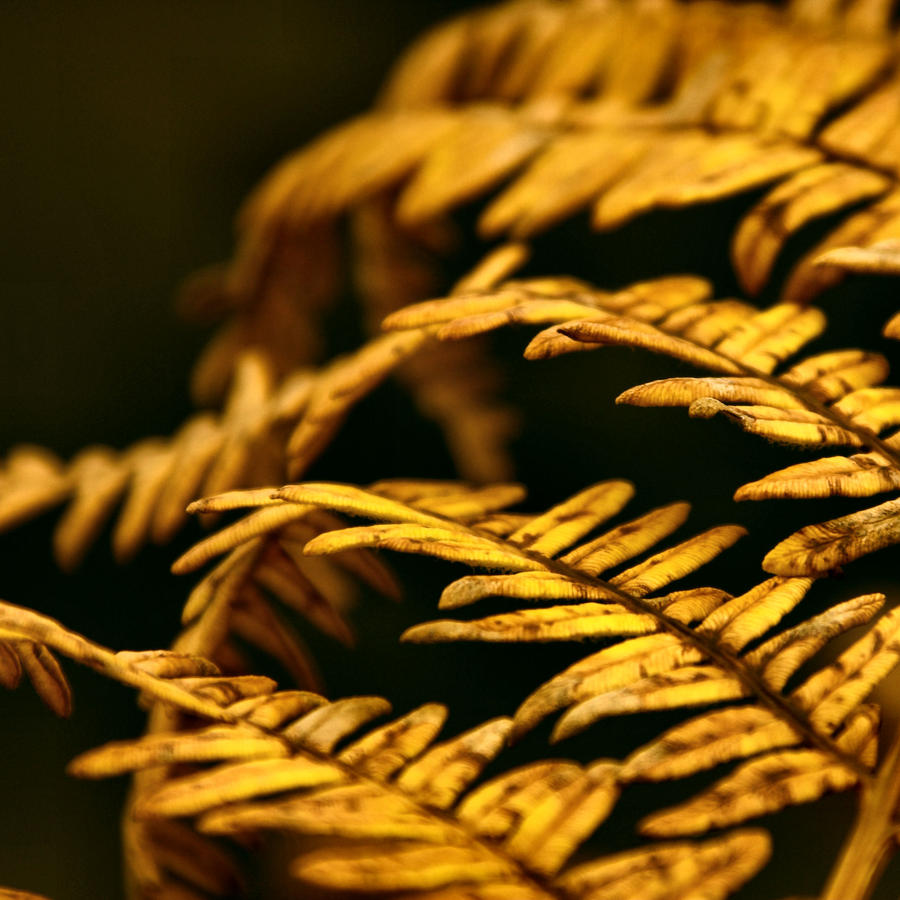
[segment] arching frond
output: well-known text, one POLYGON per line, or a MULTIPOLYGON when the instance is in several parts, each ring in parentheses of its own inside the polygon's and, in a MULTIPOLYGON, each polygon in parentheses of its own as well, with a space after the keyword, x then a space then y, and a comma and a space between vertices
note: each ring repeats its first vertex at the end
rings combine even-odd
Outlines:
POLYGON ((121 742, 91 751, 74 760, 69 770, 80 777, 102 777, 143 769, 174 759, 200 766, 220 760, 221 764, 170 780, 134 809, 138 819, 155 823, 186 816, 196 818, 200 832, 217 835, 275 831, 321 837, 318 849, 302 852, 290 868, 296 877, 323 889, 375 892, 465 890, 478 896, 593 897, 598 886, 621 891, 623 878, 645 881, 650 891, 668 891, 663 896, 682 897, 703 886, 711 897, 723 897, 753 875, 768 857, 768 841, 761 831, 743 831, 699 845, 662 845, 591 862, 559 873, 575 849, 607 817, 618 796, 617 763, 603 760, 585 767, 566 761, 537 761, 496 777, 472 790, 471 785, 502 748, 511 722, 497 718, 443 743, 434 743, 447 711, 438 704, 428 704, 346 743, 353 733, 390 709, 380 698, 352 698, 305 709, 286 694, 275 693, 251 705, 244 703, 245 721, 239 725, 121 742), (693 846, 701 861, 687 871, 677 872, 689 846, 693 846))
MULTIPOLYGON (((768 784, 766 771, 779 769, 787 779, 796 763, 797 781, 783 788, 772 785, 766 800, 723 807, 719 814, 735 822, 865 780, 874 761, 878 716, 861 702, 900 658, 900 617, 891 612, 831 666, 820 669, 788 693, 783 691, 794 673, 836 635, 870 620, 884 602, 881 594, 855 598, 773 636, 747 651, 801 601, 812 583, 809 579, 773 578, 738 598, 708 587, 657 593, 700 567, 740 537, 742 529, 732 526, 715 528, 633 563, 685 521, 685 504, 662 508, 584 542, 583 538, 622 509, 632 493, 626 482, 604 482, 584 491, 542 515, 500 530, 479 527, 479 518, 518 498, 503 487, 481 493, 480 501, 454 510, 428 489, 411 485, 399 495, 378 484, 367 490, 339 484, 303 484, 284 487, 272 496, 286 504, 311 505, 377 520, 379 524, 326 532, 308 541, 303 552, 314 556, 370 547, 427 555, 510 574, 466 576, 448 586, 441 598, 442 608, 458 608, 494 595, 529 600, 529 607, 469 621, 442 620, 412 627, 403 638, 423 642, 460 640, 534 642, 629 638, 587 656, 533 693, 514 716, 513 735, 520 735, 552 712, 566 710, 553 733, 557 739, 569 736, 608 715, 739 702, 678 726, 625 761, 620 781, 682 777, 725 762, 752 758, 722 783, 722 792, 746 771, 768 784), (614 575, 602 574, 627 562, 631 565, 614 575)), ((668 826, 672 834, 689 832, 689 815, 668 826)))
MULTIPOLYGON (((695 419, 721 415, 744 430, 778 442, 805 448, 849 447, 866 451, 848 456, 831 456, 789 467, 738 489, 736 499, 802 498, 835 496, 866 497, 900 488, 900 442, 893 432, 900 423, 900 395, 895 388, 881 386, 889 370, 882 355, 854 349, 815 354, 781 368, 825 327, 821 311, 783 302, 763 311, 734 300, 710 301, 703 281, 686 277, 646 282, 612 294, 566 279, 535 279, 500 283, 495 289, 424 302, 393 313, 384 324, 389 329, 433 329, 438 339, 453 340, 511 324, 549 324, 526 348, 527 358, 543 359, 574 351, 617 345, 645 349, 714 372, 714 377, 674 377, 630 388, 616 402, 642 406, 686 406, 695 419)), ((898 540, 894 500, 849 517, 802 530, 777 546, 763 563, 769 572, 787 575, 821 574, 898 540)))
MULTIPOLYGON (((540 761, 506 773, 471 789, 484 768, 502 749, 512 721, 497 718, 442 743, 433 743, 447 715, 443 706, 431 703, 373 730, 369 723, 390 711, 390 704, 378 697, 358 697, 332 702, 303 691, 278 691, 268 678, 217 676, 212 662, 163 651, 114 654, 36 613, 2 603, 0 625, 3 641, 29 641, 55 650, 146 692, 178 711, 214 722, 191 730, 153 733, 133 741, 117 742, 81 755, 68 768, 73 775, 92 778, 135 772, 150 776, 151 789, 142 791, 133 814, 150 829, 140 835, 165 848, 168 873, 159 874, 158 887, 188 897, 197 888, 220 894, 234 886, 231 867, 221 865, 221 852, 172 818, 195 817, 201 833, 234 834, 272 829, 321 837, 325 842, 295 859, 292 874, 309 883, 336 890, 394 891, 475 888, 479 896, 596 897, 596 889, 620 890, 620 879, 642 880, 660 896, 685 897, 702 887, 707 897, 724 897, 754 874, 768 858, 769 839, 760 831, 741 831, 697 845, 665 844, 583 864, 559 874, 574 851, 608 815, 619 794, 618 763, 604 759, 585 767, 566 761, 540 761), (152 784, 156 772, 175 763, 195 770, 152 784), (693 845, 694 866, 680 864, 693 845), (362 727, 367 733, 347 742, 362 727)), ((139 860, 153 868, 159 861, 150 853, 139 860)))

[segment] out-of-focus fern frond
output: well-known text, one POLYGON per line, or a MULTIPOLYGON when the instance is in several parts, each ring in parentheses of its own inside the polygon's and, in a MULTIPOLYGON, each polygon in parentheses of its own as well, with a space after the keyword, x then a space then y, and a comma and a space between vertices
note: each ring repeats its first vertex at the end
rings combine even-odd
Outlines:
POLYGON ((555 898, 620 897, 625 886, 643 883, 650 896, 680 898, 702 889, 707 897, 724 897, 754 874, 768 857, 768 840, 761 831, 740 831, 700 844, 665 844, 585 863, 559 873, 574 851, 608 815, 618 796, 618 763, 604 759, 586 767, 567 761, 539 761, 508 772, 471 789, 471 785, 502 748, 512 723, 497 718, 443 743, 434 743, 447 712, 440 704, 428 704, 346 743, 351 735, 390 709, 380 698, 360 697, 305 708, 276 692, 249 706, 242 724, 120 742, 88 752, 72 762, 71 772, 84 777, 102 777, 148 768, 173 759, 201 766, 221 759, 221 764, 175 778, 144 798, 134 811, 138 819, 164 824, 176 817, 195 817, 199 831, 222 836, 271 831, 318 837, 317 849, 301 851, 290 869, 296 877, 319 888, 393 895, 406 891, 440 892, 440 896, 555 898))
MULTIPOLYGON (((484 237, 533 235, 581 209, 591 209, 595 228, 613 228, 648 209, 705 202, 776 182, 773 191, 749 212, 734 238, 734 260, 747 291, 755 292, 766 282, 775 257, 791 235, 815 218, 845 211, 845 222, 797 266, 786 287, 785 300, 805 301, 835 278, 812 263, 828 247, 894 238, 900 229, 897 151, 892 137, 898 121, 897 51, 887 3, 795 4, 790 10, 719 3, 572 2, 565 5, 529 0, 469 14, 428 35, 398 67, 375 112, 338 129, 283 162, 251 197, 241 217, 241 243, 227 275, 234 303, 247 308, 267 295, 271 270, 286 272, 285 256, 312 231, 374 197, 396 208, 396 220, 375 232, 384 235, 406 232, 427 247, 427 233, 455 206, 503 187, 481 216, 479 228, 484 237)), ((301 292, 305 271, 300 265, 294 271, 296 291, 301 292)))
MULTIPOLYGON (((377 386, 427 341, 428 335, 410 332, 377 338, 357 352, 335 360, 320 369, 298 369, 279 384, 262 355, 246 354, 237 369, 229 397, 222 414, 201 413, 189 419, 171 439, 147 439, 121 452, 107 447, 89 447, 67 464, 43 448, 24 445, 13 449, 0 469, 0 529, 8 529, 61 504, 69 504, 54 534, 55 558, 64 569, 75 569, 117 507, 121 506, 111 540, 118 560, 128 561, 149 539, 161 544, 171 539, 188 519, 187 507, 194 498, 230 490, 283 482, 288 472, 299 473, 308 466, 329 442, 354 403, 377 386)), ((484 418, 505 413, 486 409, 484 418)))

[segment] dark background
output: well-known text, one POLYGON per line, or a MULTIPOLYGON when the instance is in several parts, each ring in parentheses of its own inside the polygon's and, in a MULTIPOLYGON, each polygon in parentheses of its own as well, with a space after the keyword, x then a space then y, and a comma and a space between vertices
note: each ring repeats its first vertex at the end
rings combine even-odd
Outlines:
MULTIPOLYGON (((171 302, 178 283, 193 270, 230 254, 231 220, 241 198, 277 159, 324 129, 367 107, 390 63, 418 31, 470 3, 337 0, 330 2, 0 2, 2 102, 0 376, 0 451, 24 440, 47 445, 66 456, 92 441, 124 446, 146 434, 171 432, 188 412, 186 377, 206 334, 177 320, 171 302)), ((612 406, 614 396, 634 383, 673 372, 673 364, 624 351, 582 354, 541 365, 520 361, 525 335, 501 334, 493 343, 508 372, 508 394, 524 411, 525 426, 514 450, 535 510, 604 477, 625 476, 639 484, 633 514, 675 499, 693 501, 692 531, 733 520, 751 527, 752 536, 703 573, 702 581, 740 593, 762 578, 758 561, 775 542, 800 526, 854 509, 852 502, 733 505, 733 488, 801 457, 742 435, 718 422, 692 424, 682 411, 644 411, 612 406)), ((125 782, 81 783, 65 777, 63 767, 75 754, 101 742, 140 733, 142 718, 129 691, 69 665, 77 708, 71 722, 54 721, 28 689, 0 696, 0 884, 40 891, 58 899, 120 896, 117 830, 125 782)), ((386 693, 400 711, 431 698, 448 701, 458 728, 513 710, 525 693, 583 653, 579 648, 396 647, 402 628, 432 616, 437 592, 457 571, 415 559, 397 562, 411 595, 401 608, 368 597, 358 612, 362 646, 348 655, 310 634, 331 694, 386 693)), ((172 640, 189 583, 167 575, 168 565, 196 534, 184 534, 174 546, 144 551, 133 566, 117 569, 102 541, 76 576, 60 576, 49 558, 53 513, 0 540, 0 597, 53 614, 67 625, 117 649, 164 646, 172 640)), ((736 291, 727 260, 727 237, 751 196, 709 207, 646 217, 610 236, 592 236, 578 219, 539 243, 531 272, 567 272, 611 286, 654 275, 689 270, 714 278, 719 296, 736 291)), ((311 477, 364 481, 391 475, 446 475, 451 471, 435 429, 417 418, 406 395, 387 387, 361 408, 311 477)), ((853 810, 846 795, 772 819, 780 841, 776 859, 741 897, 815 893, 853 810)), ((897 354, 877 333, 896 303, 884 283, 861 279, 823 299, 833 327, 818 349, 857 344, 897 354)), ((619 721, 551 752, 583 758, 622 754, 660 731, 661 718, 619 721)), ((887 551, 852 566, 851 578, 817 587, 804 614, 849 596, 892 586, 894 553, 887 551)), ((636 816, 681 795, 667 786, 633 791, 602 835, 613 847, 628 846, 636 816)), ((506 762, 547 752, 543 731, 506 762)), ((816 237, 813 229, 788 247, 792 259, 816 237)), ((346 301, 335 323, 351 329, 352 305, 346 301)))

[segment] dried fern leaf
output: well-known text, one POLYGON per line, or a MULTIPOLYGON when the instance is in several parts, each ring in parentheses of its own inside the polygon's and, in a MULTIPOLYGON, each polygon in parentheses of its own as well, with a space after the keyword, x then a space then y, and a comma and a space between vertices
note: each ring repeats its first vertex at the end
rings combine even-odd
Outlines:
MULTIPOLYGON (((563 761, 534 763, 495 778, 462 796, 487 763, 499 753, 511 724, 507 719, 494 720, 443 743, 433 744, 446 712, 432 703, 363 736, 334 756, 334 744, 365 721, 338 710, 368 710, 366 717, 386 710, 361 697, 298 712, 300 717, 276 720, 266 729, 251 725, 247 716, 224 730, 273 742, 269 758, 246 761, 240 744, 234 761, 154 785, 134 808, 145 831, 131 835, 157 841, 149 865, 169 867, 191 884, 202 884, 209 851, 199 843, 193 868, 183 854, 200 838, 188 831, 170 833, 171 855, 161 852, 158 835, 166 833, 169 816, 200 815, 199 829, 218 835, 274 829, 319 836, 324 843, 298 857, 291 870, 302 880, 331 889, 432 891, 439 888, 486 891, 485 897, 525 891, 537 898, 595 896, 579 885, 594 885, 604 862, 616 868, 623 857, 594 861, 558 875, 572 853, 607 816, 616 799, 619 764, 602 760, 587 767, 563 761), (330 735, 324 744, 319 737, 325 725, 330 735)), ((200 747, 219 725, 197 732, 155 735, 89 752, 72 763, 75 774, 97 776, 136 767, 149 772, 170 756, 200 764, 216 757, 200 747)), ((741 865, 724 863, 720 853, 706 854, 705 865, 680 875, 679 886, 704 884, 737 886, 765 862, 763 852, 741 865)), ((631 877, 643 879, 650 890, 671 890, 677 850, 662 847, 653 852, 633 851, 627 868, 631 877)), ((277 692, 261 700, 266 707, 279 699, 277 692)), ((220 891, 225 884, 207 882, 206 889, 220 891)))
MULTIPOLYGON (((575 849, 606 818, 618 795, 621 765, 603 760, 584 768, 572 763, 538 763, 487 782, 463 800, 462 795, 501 749, 513 725, 510 719, 496 719, 443 743, 433 744, 446 712, 433 703, 375 729, 340 749, 340 744, 390 707, 378 697, 349 698, 332 704, 305 692, 275 692, 268 678, 218 676, 209 660, 159 651, 114 654, 25 609, 2 606, 2 634, 41 641, 178 709, 214 722, 197 730, 158 731, 173 715, 162 703, 154 708, 155 733, 85 753, 69 767, 74 774, 93 778, 135 770, 141 772, 132 807, 138 820, 126 832, 133 879, 144 890, 227 892, 238 884, 238 876, 218 850, 188 828, 166 821, 173 816, 200 816, 200 830, 224 834, 272 828, 321 836, 325 846, 300 856, 293 872, 309 882, 329 887, 429 889, 476 883, 492 889, 533 888, 538 897, 563 896, 559 873, 575 849), (160 779, 160 768, 175 764, 201 766, 221 760, 218 766, 160 779)), ((657 862, 645 871, 632 860, 630 871, 639 870, 654 891, 671 885, 671 873, 657 862)), ((727 874, 735 885, 753 873, 740 866, 727 874)), ((561 877, 583 878, 588 870, 583 867, 561 877)))
POLYGON ((877 551, 900 541, 900 500, 892 500, 871 508, 819 524, 807 526, 779 543, 766 557, 762 565, 769 571, 778 571, 786 574, 803 573, 826 574, 869 553, 877 551))
POLYGON ((126 845, 127 859, 130 866, 129 875, 142 891, 152 896, 154 892, 175 898, 194 898, 206 896, 227 896, 244 889, 244 881, 233 859, 211 841, 201 836, 180 822, 162 821, 140 824, 140 835, 126 845))
POLYGON ((754 500, 792 498, 817 498, 834 496, 855 497, 866 497, 878 493, 900 489, 900 472, 895 465, 876 453, 850 455, 849 457, 827 457, 810 462, 797 464, 775 472, 756 481, 745 484, 735 492, 735 500, 754 500))
POLYGON ((595 900, 626 900, 639 896, 648 900, 669 900, 697 896, 718 900, 727 896, 769 858, 770 844, 766 833, 758 830, 743 830, 703 842, 659 844, 649 848, 625 852, 595 863, 587 863, 572 870, 561 878, 562 887, 579 896, 585 896, 595 900))
POLYGON ((625 780, 664 780, 683 777, 737 758, 742 758, 783 746, 790 746, 800 741, 799 735, 769 710, 754 706, 728 708, 701 716, 668 730, 662 737, 637 750, 626 759, 621 776, 625 780))
MULTIPOLYGON (((375 111, 335 130, 282 162, 249 199, 240 217, 239 250, 224 271, 200 280, 192 293, 195 307, 237 311, 234 321, 205 359, 197 380, 206 395, 224 380, 240 347, 263 346, 281 373, 310 353, 310 323, 334 288, 334 218, 352 211, 358 248, 361 293, 374 319, 434 291, 434 256, 451 252, 445 220, 448 210, 499 189, 478 223, 483 236, 530 236, 583 209, 593 207, 595 227, 612 227, 653 206, 683 207, 774 182, 773 192, 752 210, 736 236, 735 258, 748 289, 760 289, 786 237, 816 217, 861 205, 825 243, 859 243, 892 236, 891 198, 897 177, 895 44, 882 0, 829 13, 734 8, 727 4, 572 4, 564 8, 539 0, 468 14, 430 35, 399 64, 375 111)), ((404 367, 422 409, 441 424, 466 475, 481 480, 509 476, 503 447, 515 423, 492 399, 493 378, 459 377, 486 367, 479 350, 445 347, 404 367)), ((802 300, 827 283, 809 259, 796 269, 785 298, 802 300)), ((315 440, 309 433, 299 447, 314 452, 315 440)), ((502 258, 512 266, 516 251, 502 258)))
POLYGON ((66 474, 60 461, 50 452, 37 447, 21 446, 10 453, 0 479, 0 523, 5 527, 10 527, 57 504, 68 495, 71 489, 71 480, 66 474))
MULTIPOLYGON (((803 803, 816 799, 828 790, 844 790, 856 781, 854 774, 844 767, 836 766, 823 753, 807 750, 789 750, 770 754, 739 766, 733 773, 694 799, 678 807, 652 815, 642 822, 641 832, 659 837, 703 833, 712 828, 732 825, 756 816, 777 811, 790 804, 803 803)), ((865 752, 870 741, 874 741, 879 717, 869 708, 862 707, 837 740, 853 753, 865 752)))
POLYGON ((363 348, 361 352, 330 364, 318 381, 303 419, 290 436, 287 450, 290 474, 301 472, 320 451, 338 427, 355 401, 380 383, 397 364, 418 349, 426 339, 425 334, 411 333, 403 335, 380 338, 363 348))
MULTIPOLYGON (((315 672, 298 636, 281 619, 268 597, 292 609, 330 636, 349 644, 354 638, 342 612, 349 602, 346 585, 329 584, 327 592, 317 587, 323 575, 341 574, 336 565, 390 596, 397 596, 398 588, 384 566, 363 548, 387 544, 423 551, 443 558, 516 570, 530 567, 519 554, 502 554, 494 541, 502 508, 524 496, 520 485, 496 485, 480 488, 453 482, 390 480, 374 484, 369 492, 338 485, 305 485, 318 497, 338 491, 352 510, 360 503, 382 505, 389 511, 399 508, 416 508, 414 518, 442 525, 391 524, 369 529, 341 529, 341 521, 313 505, 272 498, 272 488, 229 493, 192 504, 196 511, 251 508, 250 514, 200 542, 173 565, 178 574, 191 570, 219 555, 227 554, 192 591, 182 615, 189 628, 177 643, 180 650, 219 659, 229 637, 235 633, 279 660, 300 685, 316 686, 315 672), (490 541, 453 530, 452 521, 489 522, 490 541), (314 553, 328 554, 325 572, 314 566, 314 553)), ((618 509, 633 491, 626 482, 608 482, 587 493, 575 506, 586 507, 578 525, 579 531, 618 509)), ((514 517, 499 529, 504 534, 522 531, 531 517, 514 517)), ((559 542, 567 526, 560 521, 559 542)))
POLYGON ((880 244, 885 241, 895 241, 900 235, 900 193, 895 184, 893 190, 877 202, 852 216, 802 258, 793 271, 784 289, 784 296, 797 302, 806 302, 821 291, 839 282, 843 276, 841 268, 829 265, 821 265, 818 261, 831 250, 849 246, 863 246, 880 244))
MULTIPOLYGON (((493 594, 556 602, 542 608, 525 609, 465 622, 445 620, 412 627, 403 638, 417 641, 473 640, 522 642, 639 635, 588 657, 537 690, 516 713, 514 736, 518 736, 553 711, 566 710, 553 731, 556 740, 578 732, 602 717, 646 710, 670 709, 757 697, 773 725, 742 745, 723 734, 723 759, 743 745, 753 754, 800 742, 849 773, 850 783, 867 776, 865 765, 845 752, 831 735, 841 725, 842 715, 829 717, 781 691, 793 671, 835 635, 870 618, 879 608, 881 597, 858 598, 771 638, 747 655, 744 648, 764 635, 800 602, 812 583, 810 579, 773 578, 736 599, 713 589, 692 589, 658 597, 646 595, 699 567, 739 537, 743 530, 728 525, 690 539, 604 582, 563 560, 588 560, 604 537, 588 542, 589 552, 580 554, 578 546, 559 561, 479 528, 476 519, 464 524, 449 518, 424 518, 416 506, 348 486, 315 484, 283 488, 278 495, 303 504, 318 503, 371 518, 400 521, 340 531, 314 539, 307 547, 313 554, 342 547, 345 540, 409 552, 434 553, 431 543, 452 547, 479 546, 491 567, 510 566, 514 575, 468 576, 446 590, 443 606, 461 606, 493 594)), ((843 712, 849 712, 894 663, 890 646, 869 668, 871 680, 862 679, 843 712)), ((520 527, 519 539, 533 546, 537 529, 530 523, 520 527)), ((591 489, 555 509, 578 509, 591 489)), ((553 531, 556 518, 553 511, 537 519, 553 531)), ((472 551, 459 550, 455 559, 477 561, 472 551)), ((882 630, 890 627, 888 619, 871 637, 877 644, 882 630)), ((653 530, 655 515, 637 521, 653 530)), ((714 754, 706 764, 718 764, 714 754)))

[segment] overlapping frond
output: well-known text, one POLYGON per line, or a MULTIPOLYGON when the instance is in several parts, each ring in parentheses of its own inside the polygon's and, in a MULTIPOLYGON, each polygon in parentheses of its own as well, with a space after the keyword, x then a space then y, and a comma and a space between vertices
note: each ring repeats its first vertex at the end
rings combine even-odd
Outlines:
POLYGON ((468 621, 442 620, 412 627, 403 638, 421 642, 465 640, 515 642, 579 641, 626 638, 586 657, 535 691, 521 706, 513 721, 512 736, 520 735, 554 712, 565 710, 554 732, 556 739, 574 734, 605 716, 724 703, 731 705, 680 725, 626 759, 617 777, 620 782, 681 777, 727 762, 750 759, 723 780, 670 818, 648 821, 647 830, 675 834, 700 833, 698 809, 715 808, 721 824, 734 823, 867 780, 875 760, 878 712, 862 701, 900 658, 900 615, 889 613, 837 661, 784 692, 794 673, 836 635, 869 621, 882 606, 882 595, 868 595, 844 602, 801 624, 771 635, 769 631, 803 599, 812 580, 775 577, 737 598, 710 587, 671 591, 669 585, 697 570, 740 537, 744 529, 723 525, 662 550, 657 545, 685 521, 687 505, 675 503, 583 540, 624 508, 633 491, 628 483, 613 481, 596 484, 540 516, 503 518, 498 510, 519 498, 505 486, 478 491, 465 503, 442 500, 446 484, 384 483, 365 489, 326 483, 287 485, 267 500, 300 507, 309 505, 376 520, 378 524, 328 531, 308 541, 303 552, 316 556, 374 547, 436 557, 505 574, 469 575, 451 583, 442 594, 440 607, 455 609, 494 595, 530 601, 526 608, 468 621), (756 783, 755 800, 744 798, 741 786, 756 783), (733 794, 729 804, 708 799, 733 794), (634 561, 651 549, 657 551, 639 563, 634 561))
MULTIPOLYGON (((290 282, 290 253, 343 213, 374 202, 395 212, 373 231, 381 245, 400 235, 420 250, 445 251, 444 217, 458 205, 500 190, 480 216, 482 237, 531 237, 571 214, 590 210, 593 227, 608 230, 653 207, 684 207, 775 183, 770 193, 748 212, 734 238, 734 261, 746 289, 755 293, 767 280, 776 256, 791 235, 816 218, 841 213, 844 221, 793 270, 784 299, 804 302, 836 278, 812 262, 829 247, 898 237, 897 47, 888 3, 796 3, 790 10, 719 3, 572 2, 563 5, 544 0, 516 1, 463 17, 426 36, 399 65, 376 111, 339 128, 282 162, 251 197, 242 213, 240 246, 224 280, 232 304, 248 310, 290 282)), ((306 256, 293 270, 294 292, 300 292, 311 262, 306 256)), ((394 268, 402 285, 408 252, 394 268)))
POLYGON ((586 766, 557 759, 532 763, 471 787, 503 747, 513 722, 498 717, 443 743, 434 743, 447 714, 440 704, 429 704, 374 729, 369 723, 390 711, 390 703, 378 697, 357 697, 331 702, 305 691, 277 691, 269 678, 219 675, 210 660, 162 651, 112 653, 38 614, 4 603, 0 607, 0 634, 5 642, 30 642, 63 654, 150 694, 171 714, 188 714, 214 723, 178 731, 157 731, 133 741, 117 742, 81 755, 69 766, 71 774, 92 779, 136 771, 146 782, 132 813, 149 830, 131 833, 155 845, 128 847, 139 867, 134 873, 140 887, 173 896, 223 895, 235 887, 237 874, 222 852, 176 819, 194 818, 200 833, 235 835, 271 830, 321 837, 317 849, 301 851, 290 871, 302 881, 332 890, 449 892, 461 890, 478 897, 617 898, 625 885, 645 883, 648 896, 682 898, 702 889, 704 897, 724 897, 753 875, 769 857, 769 841, 762 831, 738 831, 697 845, 665 844, 596 860, 560 872, 574 851, 608 815, 619 794, 619 763, 605 759, 586 766), (158 773, 175 765, 180 773, 159 780, 158 773))
MULTIPOLYGON (((712 377, 675 377, 640 385, 621 394, 616 402, 642 406, 685 406, 697 419, 721 415, 747 432, 805 449, 850 447, 864 452, 843 456, 830 456, 784 469, 738 489, 736 499, 804 498, 837 496, 866 497, 900 488, 900 392, 882 384, 888 373, 887 360, 879 354, 855 349, 829 351, 786 364, 826 327, 823 314, 817 309, 784 302, 763 310, 735 300, 709 300, 708 286, 700 279, 685 277, 654 280, 611 294, 570 279, 532 279, 500 283, 494 290, 469 293, 417 304, 389 316, 384 325, 390 329, 431 329, 439 339, 455 340, 510 324, 549 325, 528 344, 526 358, 539 359, 606 346, 624 346, 649 350, 715 373, 712 377)), ((763 563, 769 572, 786 575, 822 574, 900 539, 895 500, 841 519, 803 529, 776 547, 763 563)))

